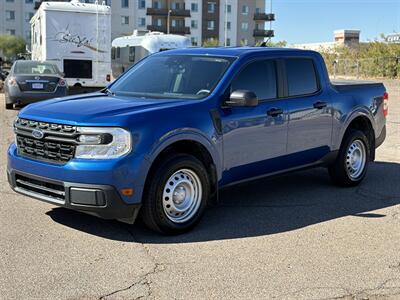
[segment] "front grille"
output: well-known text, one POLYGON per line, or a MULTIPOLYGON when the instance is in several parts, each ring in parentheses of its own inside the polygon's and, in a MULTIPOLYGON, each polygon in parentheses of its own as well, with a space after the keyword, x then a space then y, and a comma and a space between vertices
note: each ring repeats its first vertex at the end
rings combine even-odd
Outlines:
POLYGON ((24 191, 29 193, 33 193, 42 198, 47 198, 48 200, 52 200, 65 201, 65 188, 63 185, 49 182, 38 179, 36 179, 18 174, 16 174, 15 179, 16 187, 24 191))
POLYGON ((17 119, 14 125, 14 128, 16 136, 16 142, 19 155, 28 157, 33 159, 53 162, 54 163, 63 164, 74 158, 78 134, 75 126, 41 122, 23 119, 17 119), (35 138, 33 133, 38 131, 42 133, 44 137, 35 138))

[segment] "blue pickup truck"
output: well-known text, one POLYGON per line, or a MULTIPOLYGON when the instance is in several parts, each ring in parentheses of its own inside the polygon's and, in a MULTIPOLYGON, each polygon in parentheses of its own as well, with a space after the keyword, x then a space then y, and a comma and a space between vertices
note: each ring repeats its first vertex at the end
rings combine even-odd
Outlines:
POLYGON ((310 167, 326 166, 334 183, 343 186, 354 186, 360 183, 366 175, 368 164, 375 159, 375 150, 385 140, 388 95, 382 83, 341 82, 331 83, 323 59, 317 52, 301 50, 265 48, 194 48, 168 51, 152 55, 139 62, 103 91, 90 94, 55 99, 33 104, 21 110, 14 123, 15 141, 8 149, 8 181, 16 192, 60 206, 84 212, 108 219, 117 219, 131 224, 139 215, 149 228, 165 234, 179 234, 192 228, 201 218, 207 205, 218 199, 218 189, 243 181, 310 167))

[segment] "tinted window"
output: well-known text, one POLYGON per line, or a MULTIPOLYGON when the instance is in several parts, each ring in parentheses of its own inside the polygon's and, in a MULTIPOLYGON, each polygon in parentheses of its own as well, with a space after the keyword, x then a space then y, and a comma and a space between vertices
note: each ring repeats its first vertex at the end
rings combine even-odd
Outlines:
POLYGON ((15 75, 16 74, 36 74, 45 75, 47 74, 52 75, 59 74, 59 71, 56 65, 48 63, 44 63, 33 61, 17 61, 14 70, 15 75))
POLYGON ((257 96, 259 100, 270 99, 277 98, 276 70, 275 66, 275 62, 271 60, 266 60, 264 61, 258 61, 251 63, 243 69, 233 81, 232 83, 231 90, 232 92, 236 90, 248 90, 254 92, 257 96))
POLYGON ((88 78, 86 79, 92 78, 92 61, 88 60, 73 60, 65 59, 64 62, 64 69, 65 77, 68 78, 88 78))
POLYGON ((135 96, 153 98, 165 98, 198 99, 203 98, 210 94, 217 84, 233 60, 233 58, 224 58, 208 56, 168 55, 156 55, 148 57, 136 65, 122 77, 115 81, 110 90, 115 93, 126 94, 130 94, 135 96))
POLYGON ((318 89, 318 85, 315 71, 313 61, 310 59, 287 59, 286 62, 286 68, 288 84, 288 88, 289 96, 303 95, 315 93, 318 89))

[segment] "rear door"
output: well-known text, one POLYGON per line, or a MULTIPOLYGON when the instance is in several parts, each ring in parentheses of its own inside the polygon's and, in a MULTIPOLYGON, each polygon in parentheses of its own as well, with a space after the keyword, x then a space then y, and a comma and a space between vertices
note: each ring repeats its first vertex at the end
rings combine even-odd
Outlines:
POLYGON ((260 101, 257 107, 234 107, 222 109, 221 118, 223 133, 224 155, 224 165, 223 184, 256 176, 275 171, 283 166, 277 158, 286 154, 287 134, 287 114, 286 101, 279 98, 277 63, 272 59, 257 59, 243 67, 232 81, 228 95, 232 92, 238 90, 248 90, 254 92, 260 101))
POLYGON ((330 96, 326 89, 322 85, 316 64, 312 58, 305 57, 285 58, 283 65, 286 81, 286 92, 289 118, 288 127, 288 153, 293 159, 293 166, 312 163, 320 159, 330 151, 333 119, 330 96))

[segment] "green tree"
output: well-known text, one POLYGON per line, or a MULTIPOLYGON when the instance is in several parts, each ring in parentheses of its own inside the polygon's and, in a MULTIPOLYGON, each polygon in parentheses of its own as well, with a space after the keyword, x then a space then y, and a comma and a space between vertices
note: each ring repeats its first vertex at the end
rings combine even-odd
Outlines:
POLYGON ((3 54, 5 57, 9 59, 14 57, 19 53, 24 53, 26 48, 26 44, 23 38, 12 35, 0 35, 0 50, 3 54))

